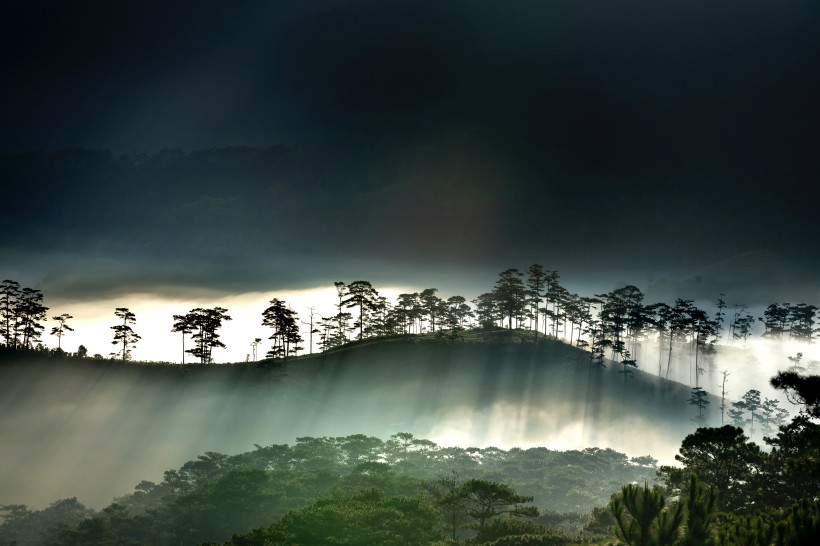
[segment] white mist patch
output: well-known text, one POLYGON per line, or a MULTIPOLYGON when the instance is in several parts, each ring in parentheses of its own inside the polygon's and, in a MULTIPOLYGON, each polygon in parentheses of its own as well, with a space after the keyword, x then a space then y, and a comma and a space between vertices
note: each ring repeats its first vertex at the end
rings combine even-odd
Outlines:
POLYGON ((687 431, 674 426, 665 431, 640 416, 616 416, 607 428, 599 421, 585 424, 583 416, 577 415, 577 408, 558 404, 540 407, 529 407, 508 403, 495 403, 486 411, 476 411, 468 407, 462 407, 438 414, 436 420, 426 437, 443 446, 454 446, 496 447, 502 449, 544 447, 557 451, 578 450, 589 448, 613 449, 633 457, 651 455, 659 460, 660 464, 675 464, 674 458, 683 436, 687 431))
MULTIPOLYGON (((723 371, 728 372, 725 385, 727 405, 738 400, 748 391, 754 389, 760 391, 763 397, 776 399, 794 416, 800 408, 790 403, 783 391, 773 389, 768 381, 777 373, 791 368, 795 364, 788 359, 802 353, 800 373, 818 373, 820 369, 820 345, 787 340, 771 340, 754 337, 745 342, 737 341, 733 344, 719 344, 713 354, 699 354, 697 366, 703 370, 696 380, 694 353, 689 347, 675 345, 670 366, 668 356, 668 345, 664 343, 659 349, 657 342, 643 342, 636 354, 638 365, 642 371, 682 383, 691 387, 698 385, 719 401, 723 384, 723 371)), ((719 402, 710 406, 707 411, 718 412, 719 402)))

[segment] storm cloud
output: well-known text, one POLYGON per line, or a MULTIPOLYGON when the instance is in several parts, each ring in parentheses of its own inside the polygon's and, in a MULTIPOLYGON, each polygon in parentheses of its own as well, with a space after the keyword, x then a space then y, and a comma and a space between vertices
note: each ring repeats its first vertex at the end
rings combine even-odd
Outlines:
POLYGON ((817 142, 820 48, 816 31, 820 10, 813 2, 639 2, 626 3, 515 4, 348 1, 302 2, 295 6, 261 1, 204 6, 200 3, 90 2, 9 8, 2 34, 6 83, 0 91, 0 175, 3 181, 0 230, 15 234, 0 241, 3 275, 79 298, 126 290, 216 290, 231 292, 314 285, 352 277, 401 282, 462 278, 473 270, 477 287, 500 269, 538 261, 584 283, 632 282, 667 295, 686 283, 725 292, 738 283, 750 298, 773 283, 811 293, 816 265, 817 142), (790 271, 773 279, 745 275, 764 266, 790 271))

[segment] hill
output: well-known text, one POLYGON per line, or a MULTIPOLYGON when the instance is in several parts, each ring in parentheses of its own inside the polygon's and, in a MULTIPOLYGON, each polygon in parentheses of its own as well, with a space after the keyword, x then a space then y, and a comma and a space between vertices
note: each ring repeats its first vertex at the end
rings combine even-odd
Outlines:
POLYGON ((6 393, 0 401, 0 431, 3 435, 0 502, 42 505, 57 498, 77 496, 85 503, 98 506, 129 490, 142 479, 159 478, 161 472, 205 451, 242 452, 257 444, 288 443, 299 437, 365 434, 385 438, 398 432, 409 432, 444 445, 513 447, 542 446, 557 449, 608 447, 636 456, 649 453, 665 462, 670 461, 684 434, 693 428, 694 409, 687 405, 690 388, 637 371, 626 379, 613 362, 603 367, 589 366, 587 354, 558 341, 526 343, 505 336, 456 342, 430 337, 410 337, 350 346, 333 352, 279 363, 188 366, 67 359, 39 359, 32 355, 3 354, 0 377, 6 393))

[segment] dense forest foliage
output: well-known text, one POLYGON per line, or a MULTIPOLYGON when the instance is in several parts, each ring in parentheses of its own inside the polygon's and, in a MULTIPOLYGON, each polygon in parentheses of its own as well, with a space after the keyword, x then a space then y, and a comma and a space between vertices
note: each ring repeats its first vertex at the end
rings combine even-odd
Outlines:
POLYGON ((256 450, 232 456, 209 452, 165 474, 161 483, 140 482, 133 493, 119 498, 99 512, 88 509, 75 498, 58 500, 43 510, 31 510, 22 505, 3 506, 0 545, 222 544, 239 546, 287 544, 439 544, 550 545, 600 543, 617 539, 632 546, 659 544, 783 545, 814 544, 820 536, 820 466, 820 427, 802 414, 767 442, 772 450, 764 452, 736 427, 702 428, 684 439, 677 458, 682 466, 657 468, 652 457, 632 458, 611 450, 554 451, 542 448, 516 449, 442 447, 408 433, 396 434, 386 441, 363 435, 298 439, 294 445, 256 446, 256 450))
MULTIPOLYGON (((0 545, 16 541, 21 546, 32 544, 105 544, 116 539, 126 544, 191 544, 229 539, 232 534, 246 532, 283 517, 299 521, 316 508, 318 499, 325 499, 320 511, 347 510, 358 502, 377 505, 386 510, 393 504, 427 518, 427 524, 438 522, 433 500, 451 483, 505 483, 542 510, 542 518, 572 534, 585 525, 587 515, 594 507, 604 505, 621 483, 653 481, 657 469, 651 457, 629 460, 626 455, 607 449, 559 452, 542 448, 516 449, 443 447, 408 433, 398 433, 386 441, 363 435, 333 438, 299 438, 294 445, 257 446, 253 451, 232 456, 208 452, 174 470, 168 470, 160 483, 141 482, 132 493, 117 499, 108 507, 97 513, 83 507, 76 499, 63 499, 35 512, 22 506, 4 506, 5 521, 0 529, 0 545)), ((438 536, 437 526, 432 524, 430 538, 438 536)), ((467 522, 459 520, 459 535, 467 522)))

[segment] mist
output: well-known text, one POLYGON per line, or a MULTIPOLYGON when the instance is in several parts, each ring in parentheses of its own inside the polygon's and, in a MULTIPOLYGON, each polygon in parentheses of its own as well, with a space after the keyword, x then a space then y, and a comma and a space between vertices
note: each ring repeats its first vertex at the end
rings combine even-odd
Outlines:
POLYGON ((503 448, 541 446, 563 450, 606 446, 633 456, 649 455, 670 464, 683 436, 694 428, 695 409, 686 405, 690 388, 640 371, 625 380, 614 362, 605 368, 590 367, 585 355, 560 342, 541 345, 417 343, 401 340, 301 359, 289 365, 172 366, 124 364, 110 361, 39 360, 26 358, 0 366, 0 378, 6 389, 0 412, 1 504, 26 504, 39 508, 59 498, 75 497, 91 507, 101 508, 143 480, 160 481, 163 473, 209 450, 231 454, 251 450, 255 444, 293 443, 299 436, 341 436, 360 433, 385 439, 398 432, 409 432, 443 445, 503 448))

